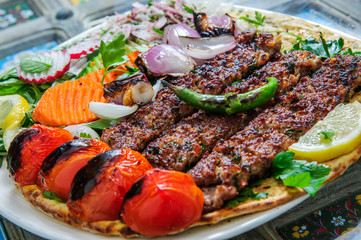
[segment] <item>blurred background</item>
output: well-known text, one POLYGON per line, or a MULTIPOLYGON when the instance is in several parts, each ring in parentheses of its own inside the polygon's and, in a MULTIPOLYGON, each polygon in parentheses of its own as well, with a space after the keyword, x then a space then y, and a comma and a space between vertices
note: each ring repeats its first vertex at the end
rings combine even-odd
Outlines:
MULTIPOLYGON (((21 57, 40 51, 48 50, 101 22, 104 17, 118 13, 123 13, 131 9, 134 1, 118 0, 0 0, 0 74, 18 63, 21 57)), ((359 225, 361 216, 361 191, 356 186, 360 186, 361 182, 360 174, 361 170, 360 160, 353 168, 348 170, 346 174, 320 191, 315 198, 309 199, 291 211, 268 223, 254 230, 236 237, 237 240, 250 239, 336 239, 342 230, 347 229, 353 234, 341 239, 361 239, 361 229, 359 225), (321 224, 324 228, 304 228, 313 225, 321 224)), ((295 1, 287 0, 275 0, 271 1, 259 0, 233 0, 234 4, 263 9, 284 13, 310 20, 339 30, 361 39, 361 0, 299 0, 295 1)), ((17 227, 6 220, 0 218, 0 239, 41 239, 17 227)), ((148 0, 139 2, 147 4, 148 0)))
MULTIPOLYGON (((133 1, 119 0, 10 0, 0 0, 0 73, 12 66, 23 56, 29 54, 39 51, 51 49, 58 44, 82 32, 99 22, 104 17, 117 13, 122 13, 131 9, 133 1)), ((361 0, 299 0, 295 1, 285 0, 275 0, 271 1, 257 0, 232 0, 236 4, 290 14, 338 29, 355 36, 361 38, 361 20, 360 16, 361 8, 361 0)), ((145 0, 139 2, 147 3, 149 1, 145 0)))

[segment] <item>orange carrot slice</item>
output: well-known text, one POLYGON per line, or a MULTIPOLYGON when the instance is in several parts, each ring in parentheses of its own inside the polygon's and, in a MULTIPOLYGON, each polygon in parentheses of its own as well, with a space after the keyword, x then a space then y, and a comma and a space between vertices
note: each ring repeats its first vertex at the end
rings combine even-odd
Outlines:
POLYGON ((91 101, 102 102, 106 102, 103 96, 103 85, 95 81, 87 75, 79 79, 65 82, 50 88, 46 91, 36 106, 32 116, 34 121, 49 126, 63 126, 84 123, 98 119, 88 108, 88 106, 91 101))

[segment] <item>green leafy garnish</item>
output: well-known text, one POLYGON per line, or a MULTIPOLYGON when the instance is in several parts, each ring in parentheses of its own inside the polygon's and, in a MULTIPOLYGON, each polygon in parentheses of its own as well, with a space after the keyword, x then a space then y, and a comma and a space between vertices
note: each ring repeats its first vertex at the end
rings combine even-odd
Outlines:
POLYGON ((343 50, 339 53, 341 54, 346 55, 358 56, 361 57, 361 53, 360 51, 352 52, 354 51, 350 48, 349 48, 345 50, 343 50))
POLYGON ((285 186, 299 187, 304 189, 306 191, 313 197, 317 191, 328 177, 331 170, 331 168, 323 164, 319 164, 316 162, 310 162, 299 160, 293 160, 294 153, 288 151, 279 153, 275 158, 272 164, 272 173, 276 179, 282 179, 285 186))
POLYGON ((153 0, 149 0, 148 3, 148 5, 149 7, 153 5, 152 4, 153 0))
POLYGON ((259 26, 263 26, 263 22, 264 23, 266 17, 261 14, 260 12, 256 11, 255 14, 255 18, 251 18, 247 13, 245 18, 244 16, 239 17, 239 19, 243 20, 251 24, 253 24, 257 29, 259 26))
POLYGON ((92 136, 88 133, 80 133, 80 137, 83 138, 87 138, 92 139, 92 136))
POLYGON ((246 187, 242 189, 242 191, 234 198, 226 203, 225 206, 230 208, 235 207, 239 205, 239 203, 243 202, 251 198, 254 200, 261 200, 261 198, 266 198, 268 197, 268 193, 260 192, 255 194, 251 188, 252 187, 258 184, 253 184, 251 185, 246 187))
POLYGON ((31 73, 39 73, 44 71, 52 67, 53 63, 53 58, 47 56, 41 55, 35 55, 30 57, 22 58, 20 61, 20 67, 24 72, 31 73))
POLYGON ((102 131, 102 130, 111 126, 119 122, 122 119, 114 119, 110 120, 104 119, 100 119, 102 120, 99 120, 84 124, 85 125, 95 130, 99 130, 102 131))
POLYGON ((291 50, 304 50, 312 52, 321 57, 326 58, 333 56, 341 51, 344 44, 344 42, 343 38, 339 38, 338 40, 330 41, 325 41, 321 32, 320 33, 320 41, 318 41, 314 38, 306 38, 304 41, 301 37, 297 37, 297 38, 293 45, 293 49, 291 50))
POLYGON ((317 134, 322 135, 323 139, 326 140, 332 141, 332 138, 335 134, 336 133, 332 130, 328 131, 322 131, 317 134))
POLYGON ((57 201, 63 203, 65 203, 65 201, 64 201, 58 197, 57 196, 56 194, 50 191, 44 191, 42 196, 45 198, 46 198, 57 201))
POLYGON ((184 4, 182 5, 185 11, 191 14, 195 13, 194 12, 194 10, 184 4))
POLYGON ((138 68, 128 67, 130 66, 125 66, 128 72, 126 72, 123 74, 118 76, 117 79, 118 80, 122 80, 131 76, 138 72, 139 70, 138 68))
POLYGON ((121 33, 114 37, 114 39, 107 44, 104 43, 104 41, 101 41, 100 48, 101 55, 104 67, 106 71, 103 76, 101 83, 103 83, 103 81, 105 77, 109 72, 114 71, 123 71, 125 70, 115 69, 114 68, 127 62, 128 60, 126 56, 126 52, 124 48, 124 46, 126 42, 124 39, 125 35, 121 33))
POLYGON ((164 31, 161 30, 154 27, 152 28, 153 30, 154 31, 159 34, 162 35, 163 35, 164 31))

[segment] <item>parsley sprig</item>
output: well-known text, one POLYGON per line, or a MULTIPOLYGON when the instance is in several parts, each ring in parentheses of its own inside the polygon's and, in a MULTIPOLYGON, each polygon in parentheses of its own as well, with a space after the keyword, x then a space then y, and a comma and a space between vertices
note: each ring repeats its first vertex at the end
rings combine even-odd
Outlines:
POLYGON ((323 140, 332 141, 332 138, 335 134, 336 133, 332 130, 328 131, 322 131, 317 134, 320 135, 321 135, 323 139, 323 140))
POLYGON ((110 72, 115 71, 119 71, 126 72, 126 71, 119 69, 114 69, 114 68, 127 62, 128 60, 127 56, 126 55, 126 51, 124 48, 126 41, 124 38, 124 34, 121 33, 114 37, 114 39, 107 44, 103 41, 101 41, 100 47, 100 51, 102 58, 103 64, 106 71, 105 72, 102 79, 101 83, 103 83, 105 76, 110 72))
POLYGON ((255 18, 250 17, 247 13, 245 18, 244 16, 239 17, 239 19, 243 20, 249 23, 254 25, 257 29, 259 26, 263 26, 263 24, 265 20, 266 17, 261 14, 260 12, 256 11, 255 14, 255 18))
POLYGON ((316 162, 310 162, 299 160, 293 160, 294 153, 288 151, 279 153, 275 158, 272 164, 272 170, 273 174, 276 179, 281 179, 285 186, 298 187, 302 188, 306 191, 313 197, 317 191, 328 177, 331 170, 331 168, 323 164, 319 164, 316 162))
POLYGON ((312 52, 321 57, 326 58, 331 57, 340 52, 342 49, 344 45, 344 39, 342 38, 337 39, 339 40, 327 41, 323 38, 323 35, 320 31, 320 41, 319 41, 314 38, 309 37, 311 38, 302 39, 299 35, 293 45, 293 47, 292 51, 299 50, 304 50, 312 52))

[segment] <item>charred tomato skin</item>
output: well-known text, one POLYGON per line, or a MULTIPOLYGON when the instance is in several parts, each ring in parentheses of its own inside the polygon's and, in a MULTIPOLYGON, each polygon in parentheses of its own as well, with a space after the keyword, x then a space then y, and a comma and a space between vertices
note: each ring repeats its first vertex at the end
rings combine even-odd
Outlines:
POLYGON ((73 138, 70 132, 64 129, 47 127, 42 125, 36 124, 29 128, 24 130, 17 135, 11 143, 6 158, 8 165, 8 169, 13 179, 20 185, 31 185, 36 183, 39 170, 44 159, 54 150, 63 143, 73 140, 73 138))
POLYGON ((88 139, 80 138, 63 144, 57 148, 45 158, 40 169, 38 179, 38 186, 42 192, 46 191, 50 191, 56 194, 61 199, 65 202, 68 198, 72 180, 79 169, 86 165, 87 161, 99 154, 109 150, 111 148, 105 143, 95 139, 88 139))
POLYGON ((80 219, 88 221, 118 220, 122 203, 124 196, 134 182, 144 176, 146 172, 152 168, 149 162, 138 152, 128 149, 121 150, 112 150, 98 155, 91 159, 83 168, 78 171, 73 180, 67 204, 71 212, 80 219))
POLYGON ((152 237, 165 235, 170 233, 179 231, 191 225, 199 220, 203 211, 204 197, 202 191, 196 185, 192 179, 186 174, 181 172, 156 169, 152 169, 141 179, 137 181, 127 193, 124 198, 121 215, 121 219, 134 231, 144 235, 152 237))

